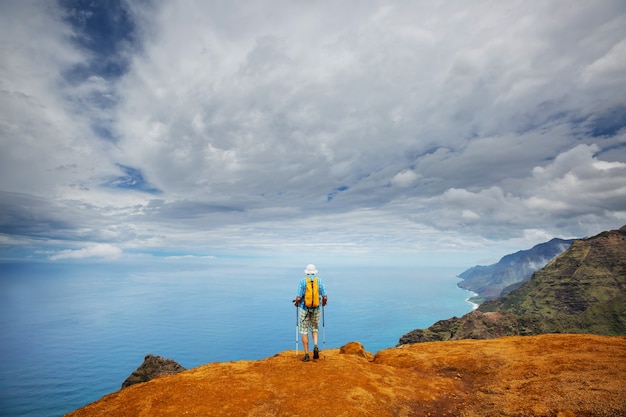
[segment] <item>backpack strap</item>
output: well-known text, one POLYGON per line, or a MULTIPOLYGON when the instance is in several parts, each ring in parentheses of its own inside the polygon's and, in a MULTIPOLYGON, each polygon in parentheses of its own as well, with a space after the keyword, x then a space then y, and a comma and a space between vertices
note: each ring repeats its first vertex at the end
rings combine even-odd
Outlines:
POLYGON ((299 294, 299 296, 301 299, 301 301, 300 305, 304 310, 306 306, 305 300, 306 288, 306 281, 308 278, 308 276, 305 276, 305 284, 303 292, 299 294))

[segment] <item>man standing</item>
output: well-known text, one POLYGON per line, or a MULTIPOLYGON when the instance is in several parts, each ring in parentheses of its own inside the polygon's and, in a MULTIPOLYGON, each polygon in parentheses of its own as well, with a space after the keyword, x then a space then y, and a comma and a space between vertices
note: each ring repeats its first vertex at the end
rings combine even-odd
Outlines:
POLYGON ((327 304, 327 297, 325 287, 323 282, 320 278, 316 276, 317 272, 315 265, 309 264, 304 271, 306 276, 300 280, 297 295, 295 301, 295 306, 300 307, 299 314, 299 328, 302 339, 304 351, 304 356, 302 361, 306 362, 310 360, 309 351, 309 342, 308 333, 311 332, 314 344, 313 353, 313 359, 318 359, 319 355, 318 340, 319 324, 321 313, 321 308, 327 304))

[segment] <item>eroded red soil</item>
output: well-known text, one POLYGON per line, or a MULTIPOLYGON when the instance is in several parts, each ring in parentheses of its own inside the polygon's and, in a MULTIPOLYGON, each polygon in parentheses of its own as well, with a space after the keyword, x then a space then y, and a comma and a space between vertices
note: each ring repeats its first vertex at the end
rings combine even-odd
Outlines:
POLYGON ((531 337, 510 337, 492 340, 471 340, 425 343, 380 351, 373 360, 359 351, 359 345, 346 346, 349 353, 340 353, 339 349, 327 350, 318 362, 303 363, 296 359, 294 351, 286 351, 264 360, 208 364, 176 375, 162 377, 115 392, 69 415, 73 417, 118 416, 297 416, 306 417, 377 416, 465 416, 469 417, 502 416, 626 416, 626 338, 583 335, 544 335, 531 337))

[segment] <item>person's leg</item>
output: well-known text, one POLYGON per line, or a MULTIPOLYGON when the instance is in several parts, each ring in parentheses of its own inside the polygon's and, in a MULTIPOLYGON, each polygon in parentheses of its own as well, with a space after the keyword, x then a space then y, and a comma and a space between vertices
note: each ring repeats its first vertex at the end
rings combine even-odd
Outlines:
POLYGON ((303 361, 308 361, 309 355, 309 341, 308 334, 310 326, 310 316, 307 311, 302 309, 300 313, 300 330, 301 334, 304 353, 303 361))
POLYGON ((317 344, 318 336, 318 332, 312 332, 314 346, 313 351, 313 359, 319 359, 319 350, 317 344))
POLYGON ((302 338, 303 348, 305 354, 308 354, 308 333, 306 334, 301 334, 302 338))
POLYGON ((313 349, 313 356, 314 360, 319 358, 318 339, 318 332, 320 317, 320 310, 318 309, 317 311, 316 309, 312 318, 312 332, 311 330, 313 341, 314 346, 313 349))
POLYGON ((319 309, 312 311, 311 320, 311 331, 313 339, 314 344, 316 347, 318 343, 318 339, 319 325, 321 316, 320 309, 319 309))

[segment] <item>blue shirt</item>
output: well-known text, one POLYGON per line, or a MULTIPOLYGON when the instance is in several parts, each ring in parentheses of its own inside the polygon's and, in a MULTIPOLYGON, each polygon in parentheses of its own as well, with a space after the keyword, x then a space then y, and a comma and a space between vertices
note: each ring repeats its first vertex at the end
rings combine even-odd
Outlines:
MULTIPOLYGON (((306 289, 307 277, 305 277, 300 280, 297 296, 301 298, 302 300, 300 303, 299 307, 309 311, 304 302, 304 297, 306 289)), ((318 277, 318 285, 320 297, 323 297, 327 295, 323 281, 318 277)), ((312 310, 319 308, 318 306, 312 310)), ((315 276, 311 276, 312 278, 315 276)), ((321 307, 321 302, 320 305, 321 307)))

